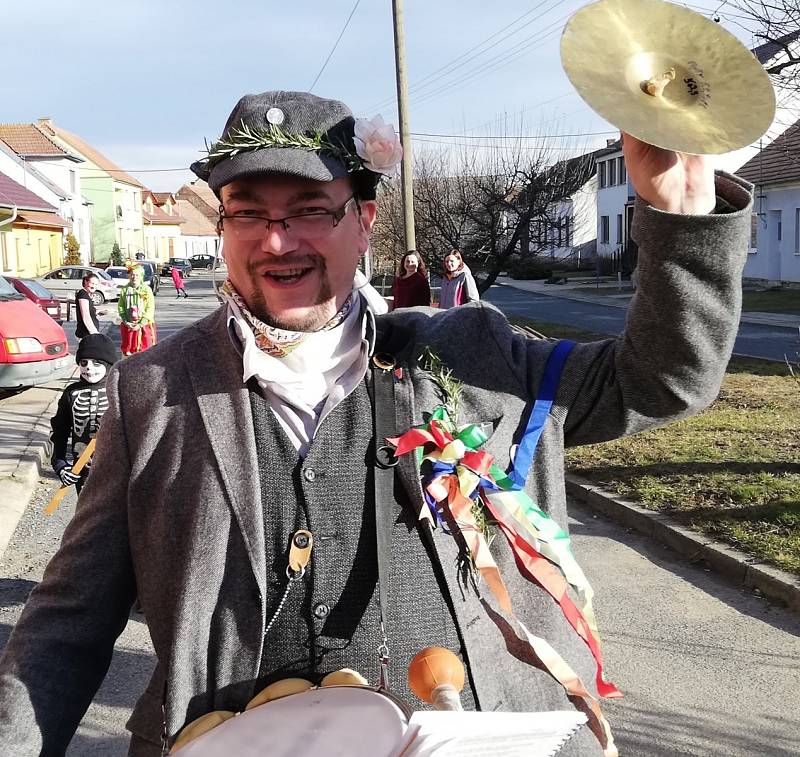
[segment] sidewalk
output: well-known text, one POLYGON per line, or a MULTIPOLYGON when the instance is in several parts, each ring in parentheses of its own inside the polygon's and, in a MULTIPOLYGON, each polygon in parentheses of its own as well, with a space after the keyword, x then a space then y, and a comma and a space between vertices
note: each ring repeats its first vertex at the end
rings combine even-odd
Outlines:
POLYGON ((54 415, 61 392, 77 373, 76 365, 74 370, 61 379, 25 391, 4 400, 0 405, 0 555, 2 557, 18 523, 28 505, 41 477, 45 475, 53 475, 50 469, 50 418, 54 415))
MULTIPOLYGON (((547 284, 542 280, 515 280, 508 277, 498 276, 495 283, 503 286, 507 286, 532 293, 597 304, 626 310, 633 295, 629 283, 623 283, 621 291, 617 282, 601 281, 597 287, 604 293, 597 294, 590 280, 582 280, 577 283, 547 284)), ((791 328, 800 328, 800 315, 777 313, 748 312, 742 312, 740 322, 791 328)))

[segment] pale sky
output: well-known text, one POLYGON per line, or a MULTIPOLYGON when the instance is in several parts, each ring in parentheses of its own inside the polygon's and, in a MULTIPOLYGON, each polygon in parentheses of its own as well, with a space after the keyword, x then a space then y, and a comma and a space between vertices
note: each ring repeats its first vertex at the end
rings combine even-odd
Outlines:
MULTIPOLYGON (((272 89, 307 90, 317 78, 357 0, 278 2, 271 0, 234 0, 228 3, 206 0, 42 0, 2 4, 4 82, 0 102, 0 122, 32 122, 42 115, 78 134, 155 191, 175 190, 192 175, 181 169, 202 155, 203 140, 217 138, 231 109, 242 94, 272 89)), ((410 96, 410 126, 419 147, 448 141, 439 134, 499 134, 519 131, 520 124, 531 133, 584 135, 554 140, 553 145, 601 146, 618 132, 590 110, 574 91, 561 68, 558 45, 562 27, 583 0, 405 0, 406 50, 410 96)), ((391 0, 360 0, 336 49, 313 89, 313 93, 346 101, 357 117, 380 113, 397 127, 391 0)), ((749 44, 751 40, 737 24, 736 14, 724 3, 696 0, 689 6, 709 16, 718 8, 724 26, 749 44)))

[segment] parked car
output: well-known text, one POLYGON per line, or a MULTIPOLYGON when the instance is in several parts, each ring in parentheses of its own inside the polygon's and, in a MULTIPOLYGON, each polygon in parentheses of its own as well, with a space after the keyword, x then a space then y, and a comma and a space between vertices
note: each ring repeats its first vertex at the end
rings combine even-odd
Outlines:
POLYGON ((35 279, 61 299, 74 299, 74 294, 83 287, 82 280, 86 275, 93 274, 98 277, 98 285, 92 296, 92 300, 97 307, 105 302, 118 299, 118 288, 110 276, 105 270, 96 267, 68 265, 55 269, 35 279))
POLYGON ((176 258, 172 257, 167 263, 163 264, 161 271, 161 275, 166 276, 171 275, 172 268, 175 267, 179 268, 183 277, 188 277, 192 269, 192 266, 188 259, 180 258, 176 258))
POLYGON ((154 294, 157 294, 160 287, 160 277, 159 273, 160 263, 157 261, 146 259, 138 260, 145 270, 145 280, 151 288, 154 294))
POLYGON ((221 259, 212 255, 202 254, 197 254, 190 257, 189 259, 192 269, 204 269, 209 271, 220 266, 221 264, 221 259))
MULTIPOLYGON (((160 277, 156 272, 156 268, 154 262, 138 260, 137 264, 141 266, 144 271, 144 280, 151 288, 154 294, 156 294, 160 285, 160 277)), ((123 266, 109 266, 105 271, 112 279, 119 290, 129 282, 129 273, 127 267, 123 266)))
POLYGON ((119 289, 128 283, 129 279, 128 269, 123 266, 110 266, 104 270, 109 275, 116 286, 119 289))
POLYGON ((0 389, 18 389, 41 384, 60 377, 74 366, 68 351, 66 335, 63 328, 25 296, 17 291, 4 277, 0 277, 0 389))
POLYGON ((20 293, 36 304, 41 309, 55 320, 60 325, 63 321, 61 304, 54 294, 47 289, 37 281, 30 279, 24 279, 6 276, 7 281, 20 293))

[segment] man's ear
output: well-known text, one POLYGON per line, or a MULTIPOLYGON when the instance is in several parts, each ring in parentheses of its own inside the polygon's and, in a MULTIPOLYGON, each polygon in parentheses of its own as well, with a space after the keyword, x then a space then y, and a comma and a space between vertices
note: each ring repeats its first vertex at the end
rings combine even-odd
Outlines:
POLYGON ((360 218, 362 227, 367 234, 370 234, 376 220, 377 214, 377 203, 371 200, 369 201, 360 201, 361 211, 360 218))

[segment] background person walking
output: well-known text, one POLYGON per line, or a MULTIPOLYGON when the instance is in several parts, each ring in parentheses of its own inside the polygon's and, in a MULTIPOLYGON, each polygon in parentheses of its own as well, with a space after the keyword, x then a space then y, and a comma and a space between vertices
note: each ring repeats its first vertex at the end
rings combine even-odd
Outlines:
POLYGON ((176 298, 180 298, 181 294, 185 298, 188 296, 180 269, 176 266, 172 266, 171 271, 171 275, 176 291, 176 298))
POLYGON ((440 295, 439 309, 447 309, 480 299, 476 283, 469 268, 464 262, 460 250, 454 249, 443 259, 443 277, 440 295))

